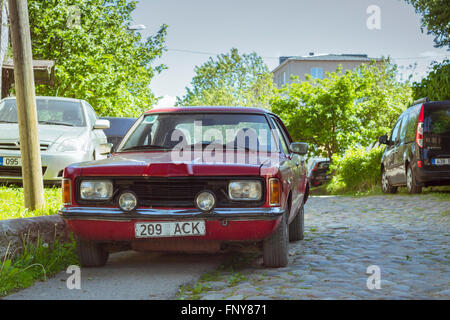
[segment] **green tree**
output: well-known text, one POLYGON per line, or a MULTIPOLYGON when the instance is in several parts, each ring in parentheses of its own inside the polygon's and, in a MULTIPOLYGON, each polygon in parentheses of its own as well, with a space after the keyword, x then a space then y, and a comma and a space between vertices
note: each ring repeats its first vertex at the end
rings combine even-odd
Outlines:
POLYGON ((444 47, 450 45, 449 33, 450 31, 450 6, 448 0, 404 0, 413 6, 416 12, 422 16, 421 20, 422 24, 421 30, 427 29, 427 33, 435 36, 434 42, 436 47, 444 47))
POLYGON ((132 20, 131 14, 136 7, 136 1, 118 0, 28 0, 33 54, 35 59, 47 59, 56 61, 55 74, 56 83, 54 87, 41 85, 36 88, 38 94, 70 97, 84 99, 90 102, 100 115, 125 116, 136 116, 156 102, 156 99, 150 88, 150 82, 154 75, 165 69, 164 65, 154 65, 155 60, 165 51, 164 44, 167 25, 162 25, 156 34, 143 41, 139 33, 128 30, 132 20))
POLYGON ((397 118, 411 99, 411 89, 409 85, 396 82, 396 68, 387 62, 378 66, 373 64, 369 66, 362 65, 354 71, 348 70, 343 72, 340 66, 336 72, 328 73, 325 79, 313 79, 308 74, 306 82, 296 82, 283 86, 271 101, 272 111, 280 115, 285 122, 294 140, 308 142, 314 146, 311 150, 311 155, 325 156, 331 159, 334 154, 342 155, 349 147, 358 144, 362 146, 369 146, 381 135, 389 132, 397 118))
POLYGON ((412 86, 413 87, 414 97, 416 99, 427 97, 433 100, 450 100, 450 60, 446 59, 441 63, 434 62, 432 65, 432 69, 427 76, 419 82, 414 82, 412 86))
POLYGON ((200 66, 195 67, 195 75, 191 82, 191 88, 186 87, 186 94, 181 98, 177 96, 177 105, 193 106, 194 105, 210 105, 249 106, 268 107, 270 98, 274 89, 272 75, 260 56, 255 53, 240 55, 237 49, 232 48, 230 53, 218 55, 215 59, 210 57, 207 62, 200 66))

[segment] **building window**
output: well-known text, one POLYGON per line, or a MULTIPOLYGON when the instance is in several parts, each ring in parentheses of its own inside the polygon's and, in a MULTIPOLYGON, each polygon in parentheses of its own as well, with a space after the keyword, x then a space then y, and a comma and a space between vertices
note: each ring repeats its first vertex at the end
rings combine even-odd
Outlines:
POLYGON ((282 82, 283 85, 286 84, 286 72, 283 72, 282 77, 283 75, 282 82))
POLYGON ((319 67, 313 67, 311 70, 311 75, 313 79, 322 79, 323 77, 323 69, 319 67))

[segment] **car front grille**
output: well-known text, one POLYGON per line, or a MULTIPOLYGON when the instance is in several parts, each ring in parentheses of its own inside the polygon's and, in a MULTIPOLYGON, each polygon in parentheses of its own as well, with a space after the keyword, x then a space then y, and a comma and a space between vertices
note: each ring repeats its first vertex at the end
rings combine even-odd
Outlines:
MULTIPOLYGON (((20 145, 19 143, 9 142, 1 142, 0 145, 0 149, 3 150, 15 150, 20 151, 20 145)), ((40 143, 40 149, 41 151, 45 151, 48 149, 49 145, 49 144, 40 143)))
MULTIPOLYGON (((0 166, 0 177, 22 177, 22 168, 20 167, 15 167, 11 166, 11 167, 4 166, 0 166)), ((44 175, 47 168, 46 167, 42 167, 42 174, 44 175)))
MULTIPOLYGON (((130 180, 125 178, 121 179, 116 178, 112 178, 115 186, 115 199, 121 191, 130 190, 137 195, 140 206, 159 207, 163 207, 168 208, 172 207, 191 208, 195 207, 195 197, 199 192, 207 190, 213 192, 217 199, 216 207, 252 207, 261 206, 265 200, 265 186, 264 179, 257 177, 172 177, 168 178, 142 178, 130 180), (228 198, 228 184, 230 180, 260 180, 262 184, 263 194, 260 201, 234 201, 228 198)), ((78 200, 79 204, 92 204, 92 202, 85 202, 78 200)), ((116 201, 114 198, 110 204, 116 205, 116 201)))

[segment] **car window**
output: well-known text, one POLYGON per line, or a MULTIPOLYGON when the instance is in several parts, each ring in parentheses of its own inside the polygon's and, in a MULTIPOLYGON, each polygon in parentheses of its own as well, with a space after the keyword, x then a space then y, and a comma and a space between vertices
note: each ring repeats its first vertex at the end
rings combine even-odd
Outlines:
POLYGON ((286 138, 286 136, 283 129, 281 127, 277 120, 277 119, 272 116, 271 117, 272 121, 273 121, 276 132, 277 133, 279 142, 280 142, 281 148, 283 150, 284 154, 289 154, 289 150, 286 138))
MULTIPOLYGON (((37 98, 36 103, 38 120, 39 124, 46 125, 58 125, 82 127, 86 126, 86 122, 82 107, 78 101, 62 100, 51 98, 37 98)), ((17 110, 16 99, 8 99, 2 101, 0 104, 0 122, 4 122, 17 123, 17 110)))
POLYGON ((401 117, 402 121, 400 132, 400 136, 399 141, 401 142, 405 142, 406 136, 406 134, 408 126, 410 115, 409 111, 408 113, 406 113, 401 117))
POLYGON ((397 144, 399 141, 399 133, 402 121, 399 119, 396 124, 391 134, 390 140, 392 143, 397 144))
POLYGON ((197 144, 208 145, 212 143, 223 145, 225 149, 242 148, 253 150, 262 150, 277 151, 276 144, 272 144, 271 132, 269 124, 265 116, 260 114, 234 114, 228 113, 224 114, 210 113, 199 114, 195 113, 185 113, 163 114, 151 114, 146 116, 133 128, 124 144, 122 149, 146 148, 158 148, 171 149, 183 145, 192 145, 197 144))
POLYGON ((87 114, 90 122, 92 126, 94 125, 98 118, 92 106, 86 102, 85 102, 87 114))

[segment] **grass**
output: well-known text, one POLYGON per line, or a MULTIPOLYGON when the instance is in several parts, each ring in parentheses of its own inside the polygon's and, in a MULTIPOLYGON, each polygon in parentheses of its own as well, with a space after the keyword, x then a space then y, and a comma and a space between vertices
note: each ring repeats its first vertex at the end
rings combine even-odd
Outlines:
POLYGON ((46 281, 48 277, 52 276, 71 265, 79 265, 78 259, 76 253, 76 247, 74 239, 69 243, 60 243, 56 238, 51 245, 44 243, 39 237, 35 245, 27 242, 21 255, 13 259, 9 259, 7 254, 0 263, 0 297, 10 294, 22 289, 29 287, 37 281, 46 281))
POLYGON ((62 203, 61 196, 61 189, 56 187, 50 188, 45 188, 44 192, 46 207, 35 211, 29 211, 24 208, 24 196, 22 187, 0 186, 0 220, 8 219, 23 218, 38 216, 43 216, 56 214, 62 203))

